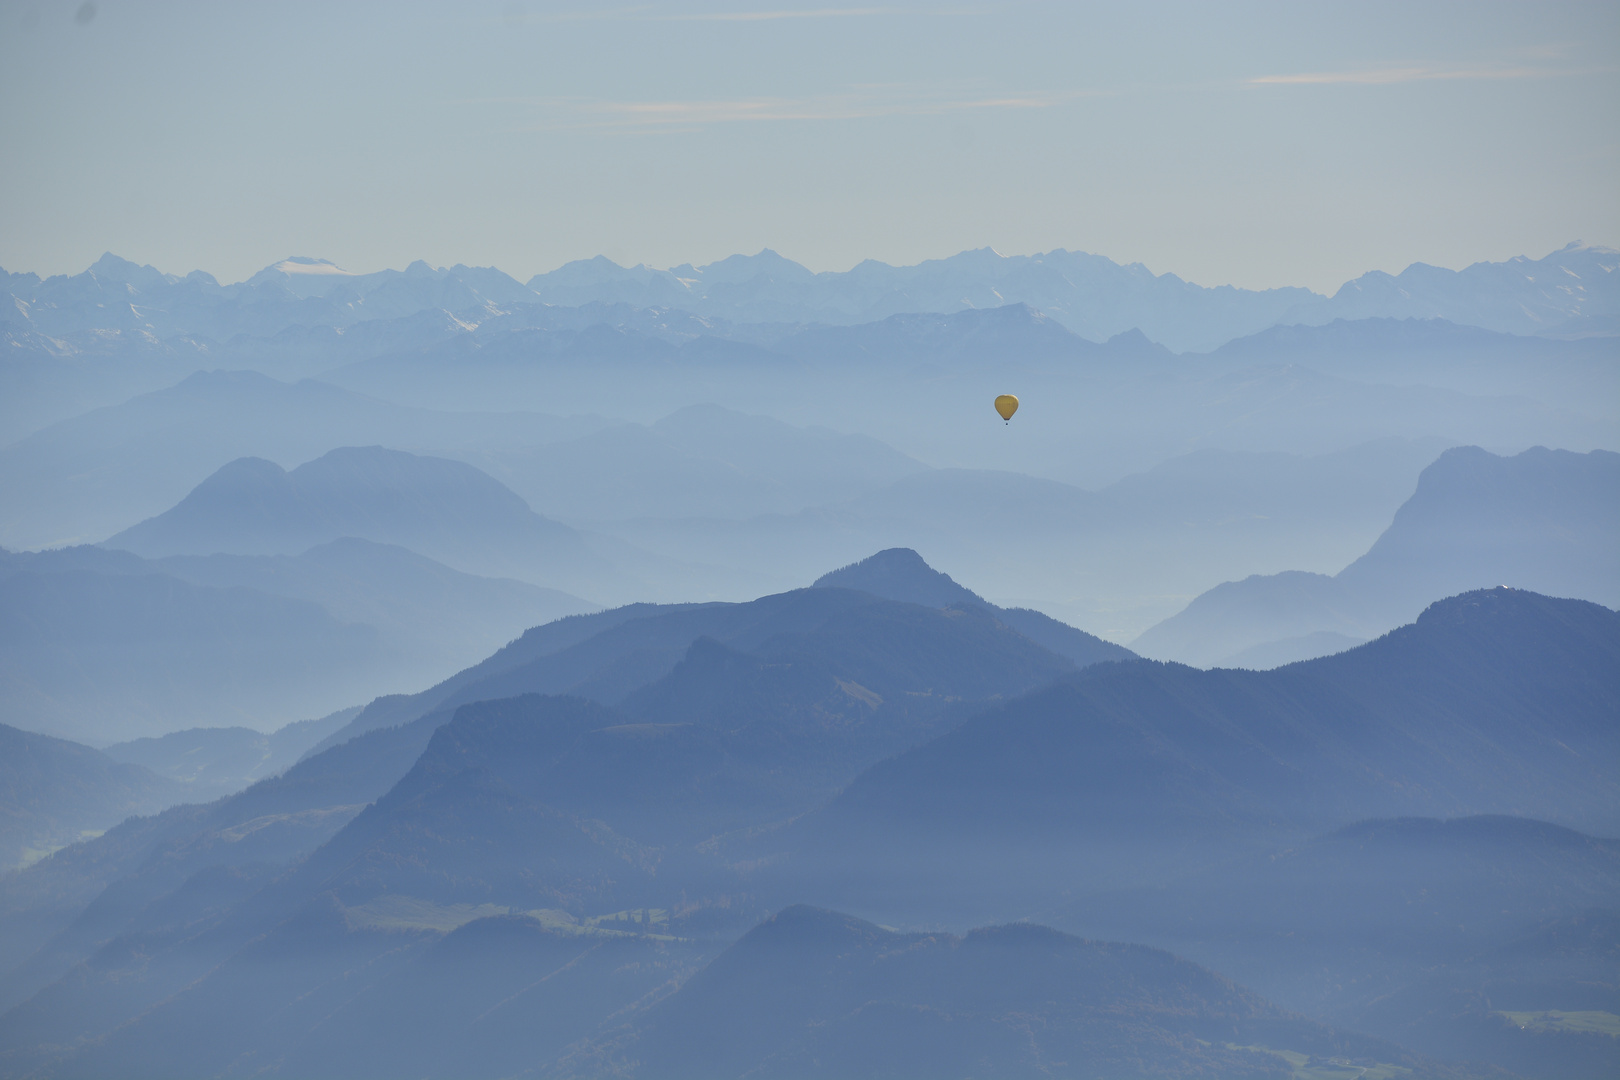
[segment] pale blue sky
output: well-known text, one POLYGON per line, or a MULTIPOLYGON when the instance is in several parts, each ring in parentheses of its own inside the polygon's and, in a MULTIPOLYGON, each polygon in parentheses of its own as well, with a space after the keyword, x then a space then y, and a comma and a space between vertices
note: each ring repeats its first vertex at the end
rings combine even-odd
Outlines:
POLYGON ((1542 254, 1571 240, 1620 245, 1620 4, 1059 4, 1007 2, 857 5, 486 3, 146 3, 0 2, 0 267, 76 273, 106 249, 178 273, 200 268, 232 281, 291 253, 326 257, 359 272, 426 260, 496 265, 520 278, 593 254, 663 266, 771 247, 815 269, 845 269, 866 256, 902 264, 987 245, 1012 255, 1060 247, 1093 251, 1207 284, 1335 286, 1364 271, 1542 254))

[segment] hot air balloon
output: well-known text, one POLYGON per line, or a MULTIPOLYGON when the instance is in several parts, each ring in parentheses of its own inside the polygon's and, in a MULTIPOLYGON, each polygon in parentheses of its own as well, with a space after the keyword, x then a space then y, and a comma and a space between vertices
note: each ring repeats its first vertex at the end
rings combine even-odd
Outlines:
POLYGON ((1009 394, 1002 394, 995 399, 994 406, 997 412, 1005 421, 1009 421, 1019 407, 1019 401, 1016 396, 1009 394))

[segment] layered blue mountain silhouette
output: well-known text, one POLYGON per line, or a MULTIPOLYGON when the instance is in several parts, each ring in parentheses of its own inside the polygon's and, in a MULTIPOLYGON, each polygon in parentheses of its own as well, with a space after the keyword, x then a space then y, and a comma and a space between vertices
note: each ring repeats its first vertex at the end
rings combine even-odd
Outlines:
POLYGON ((0 873, 35 862, 51 852, 94 835, 133 814, 151 813, 180 800, 180 785, 138 765, 120 761, 82 745, 0 724, 0 843, 0 873))
POLYGON ((1457 271, 1416 263, 1395 276, 1374 270, 1342 286, 1319 312, 1302 313, 1301 322, 1324 322, 1331 318, 1353 319, 1380 316, 1400 318, 1436 318, 1516 334, 1558 333, 1568 336, 1611 335, 1616 332, 1613 273, 1617 266, 1615 251, 1573 243, 1537 261, 1521 256, 1502 263, 1481 262, 1457 271))
POLYGON ((1182 842, 1205 846, 1255 831, 1317 830, 1362 817, 1514 812, 1574 823, 1605 836, 1620 826, 1620 789, 1610 769, 1620 752, 1611 718, 1620 706, 1620 681, 1612 673, 1620 652, 1620 617, 1606 607, 1503 588, 1467 593, 1434 604, 1414 623, 1357 649, 1270 672, 1211 671, 1147 662, 1102 666, 977 716, 931 742, 872 768, 802 828, 846 864, 860 848, 882 860, 895 850, 953 849, 970 840, 991 845, 969 864, 978 875, 988 860, 1019 859, 1022 853, 995 850, 1011 835, 1029 843, 1126 837, 1144 849, 1182 842))
POLYGON ((562 547, 572 557, 581 544, 573 530, 535 515, 516 494, 474 468, 458 462, 418 456, 376 447, 335 450, 290 472, 265 459, 241 458, 209 477, 175 507, 110 538, 108 544, 149 557, 220 552, 249 555, 298 553, 346 535, 420 548, 429 555, 449 549, 459 555, 474 541, 465 534, 496 533, 498 544, 530 546, 547 555, 562 547))
POLYGON ((346 536, 305 550, 300 555, 249 556, 226 554, 172 556, 151 561, 157 570, 196 584, 224 588, 245 588, 317 603, 341 621, 376 627, 382 644, 410 663, 452 666, 482 657, 528 628, 567 615, 593 610, 595 606, 572 595, 510 579, 488 578, 462 573, 404 548, 346 536))
POLYGON ((593 606, 571 596, 517 582, 467 575, 400 548, 348 538, 314 547, 297 556, 176 556, 154 561, 90 546, 35 553, 0 552, 0 629, 6 644, 0 667, 0 699, 8 716, 32 729, 102 744, 198 726, 244 725, 269 731, 367 699, 381 687, 409 685, 486 653, 531 625, 593 606))
MULTIPOLYGON (((1082 530, 1084 549, 1009 520, 1018 551, 993 553, 992 514, 961 514, 950 491, 918 521, 894 515, 932 466, 1097 491, 1193 451, 1326 457, 1389 438, 1425 446, 1608 446, 1620 430, 1602 403, 1620 391, 1602 313, 1614 306, 1612 252, 1576 246, 1543 258, 1444 271, 1414 266, 1380 294, 1371 275, 1333 300, 1294 290, 1211 289, 1063 251, 1010 259, 982 250, 908 269, 866 264, 846 274, 815 274, 770 253, 667 272, 577 264, 523 285, 493 270, 453 266, 354 275, 321 260, 289 259, 238 285, 164 274, 107 256, 86 274, 48 279, 13 273, 0 409, 24 401, 0 449, 0 544, 22 549, 101 540, 166 511, 217 470, 242 457, 306 463, 336 449, 372 445, 471 464, 512 489, 541 516, 615 537, 592 540, 592 572, 560 577, 482 561, 479 573, 516 576, 604 603, 696 596, 734 599, 787 588, 826 566, 887 546, 919 547, 1009 606, 1030 606, 1126 642, 1219 582, 1287 569, 1334 570, 1366 548, 1410 480, 1403 468, 1367 499, 1341 474, 1333 517, 1307 524, 1238 496, 1209 518, 1187 506, 1153 507, 1156 518, 1177 523, 1148 541, 1106 520, 1082 530), (1016 383, 1025 399, 1015 434, 988 423, 983 401, 1016 383)), ((1225 488, 1259 490, 1267 470, 1219 479, 1225 488)))
POLYGON ((318 719, 292 722, 268 734, 245 727, 214 727, 194 728, 122 742, 106 747, 102 752, 113 760, 142 767, 154 773, 180 782, 190 788, 188 801, 202 802, 238 791, 259 780, 279 775, 319 742, 348 723, 360 710, 357 705, 318 719))
POLYGON ((145 330, 163 338, 185 333, 223 341, 246 332, 268 337, 284 327, 357 324, 438 309, 458 311, 537 303, 570 307, 603 304, 676 309, 746 323, 863 323, 900 313, 956 311, 1023 303, 1042 309, 1085 337, 1098 341, 1135 328, 1176 350, 1207 349, 1278 323, 1324 323, 1336 318, 1439 318, 1511 333, 1614 333, 1617 298, 1612 277, 1616 256, 1612 250, 1572 244, 1541 259, 1476 264, 1458 272, 1415 263, 1397 276, 1374 271, 1343 285, 1331 299, 1298 288, 1257 291, 1197 286, 1170 274, 1155 275, 1139 264, 1122 266, 1100 256, 1062 250, 1010 258, 985 248, 904 268, 868 260, 847 272, 815 273, 769 250, 671 270, 619 266, 602 257, 568 264, 523 284, 492 268, 433 268, 419 260, 403 270, 354 275, 327 261, 298 257, 276 263, 241 283, 223 286, 200 270, 181 278, 107 254, 81 275, 44 278, 25 273, 6 274, 1 283, 16 300, 16 316, 29 330, 58 337, 91 328, 145 330))
POLYGON ((1620 455, 1601 450, 1582 455, 1536 448, 1506 459, 1474 447, 1449 450, 1420 475, 1417 489, 1376 544, 1335 576, 1290 572, 1225 583, 1198 597, 1182 612, 1147 631, 1132 646, 1147 655, 1202 665, 1225 663, 1265 666, 1335 651, 1401 624, 1427 601, 1475 587, 1506 585, 1620 606, 1620 555, 1612 541, 1620 531, 1620 455))
POLYGON ((438 447, 477 451, 512 445, 531 446, 578 437, 609 423, 601 418, 552 416, 535 413, 459 413, 401 407, 310 380, 290 384, 251 371, 202 371, 166 388, 56 423, 0 450, 0 526, 8 547, 31 547, 94 542, 168 509, 219 468, 243 456, 303 463, 339 447, 382 445, 405 448, 438 447))
MULTIPOLYGON (((1245 952, 1241 935, 1208 945, 1174 913, 1185 888, 1240 906, 1248 889, 1324 889, 1341 870, 1367 881, 1428 881, 1435 908, 1388 899, 1364 918, 1398 936, 1487 904, 1512 916, 1473 922, 1457 948, 1508 948, 1542 891, 1559 895, 1546 929, 1613 894, 1613 855, 1605 845, 1547 825, 1433 828, 1396 827, 1344 830, 1359 818, 1517 812, 1611 833, 1620 817, 1613 718, 1620 710, 1620 615, 1593 604, 1501 588, 1451 597, 1377 643, 1275 672, 1208 672, 1136 660, 1077 665, 1023 635, 974 594, 904 551, 884 551, 812 588, 744 604, 641 605, 551 622, 427 694, 382 700, 284 774, 212 804, 131 821, 5 882, 2 926, 34 929, 6 937, 0 1036, 11 1060, 45 1071, 209 1073, 251 1054, 273 1074, 302 1075, 320 1061, 386 1076, 408 1057, 426 1075, 496 1075, 513 1064, 722 1076, 845 1053, 839 1064, 926 1060, 940 1045, 1001 1071, 1024 1069, 1035 1051, 1102 1065, 1151 1049, 1165 1070, 1219 1067, 1286 1076, 1290 1054, 1434 1071, 1411 1052, 1304 1020, 1200 968, 1147 948, 1095 944, 1034 927, 906 937, 845 916, 788 907, 794 894, 842 909, 911 910, 954 921, 996 905, 1042 910, 1078 928, 1137 915, 1141 937, 1170 934, 1254 969, 1274 937, 1245 952), (1452 902, 1433 883, 1454 863, 1458 891, 1493 844, 1532 860, 1496 888, 1452 902), (1042 1016, 1041 1036, 1012 1038, 1009 1012, 1042 1016), (1151 904, 1109 890, 1156 887, 1151 904)), ((1418 1022, 1430 1052, 1465 1057, 1445 1040, 1484 1023, 1510 1054, 1576 1075, 1609 1062, 1577 1037, 1513 1028, 1487 1009, 1455 1022, 1418 1022)), ((1562 968, 1490 961, 1531 1010, 1559 1009, 1593 968, 1578 950, 1562 968)), ((1359 971, 1350 927, 1298 955, 1359 971)), ((1267 993, 1286 1008, 1328 1008, 1281 966, 1267 993)), ((1354 995, 1330 1006, 1385 1031, 1401 1026, 1354 995)), ((1424 996, 1432 969, 1399 968, 1385 992, 1424 996)))
POLYGON ((242 555, 297 554, 347 536, 401 546, 467 572, 569 586, 581 592, 618 594, 634 583, 636 553, 620 542, 593 540, 567 526, 534 513, 518 495, 483 472, 464 463, 373 447, 336 449, 289 472, 264 459, 242 458, 220 469, 169 510, 111 537, 106 544, 150 557, 223 553, 242 555))
POLYGON ((1174 349, 1207 348, 1278 322, 1311 322, 1374 316, 1447 318, 1517 333, 1536 333, 1579 319, 1571 329, 1586 329, 1589 318, 1614 318, 1613 251, 1574 244, 1541 260, 1520 259, 1501 264, 1478 264, 1458 272, 1416 264, 1395 277, 1375 271, 1343 286, 1330 300, 1299 289, 1264 290, 1204 289, 1169 274, 1155 276, 1139 264, 1124 267, 1097 256, 1059 250, 1035 256, 1005 257, 987 248, 900 269, 868 260, 846 273, 815 274, 767 249, 752 257, 736 256, 702 268, 683 266, 667 271, 620 267, 603 258, 572 263, 527 283, 546 302, 574 306, 595 301, 623 302, 639 307, 674 307, 745 322, 868 322, 899 312, 948 311, 1021 302, 1043 309, 1085 337, 1101 340, 1136 327, 1174 349), (1548 277, 1564 286, 1566 273, 1578 284, 1572 292, 1545 283, 1548 277))
MULTIPOLYGON (((421 693, 375 701, 334 739, 431 715, 444 719, 460 704, 527 693, 576 694, 614 706, 673 671, 700 641, 711 640, 697 658, 707 664, 734 649, 756 652, 767 644, 784 649, 806 648, 809 635, 834 614, 859 611, 874 620, 866 632, 877 634, 894 605, 874 605, 874 597, 922 608, 946 607, 955 612, 943 621, 924 619, 910 633, 922 633, 924 626, 966 635, 990 635, 978 640, 993 652, 1013 640, 1029 651, 1032 672, 1051 672, 1132 655, 1125 650, 1035 612, 1003 610, 989 605, 926 565, 915 552, 895 549, 821 578, 815 589, 795 591, 742 604, 633 605, 538 626, 482 662, 421 693)), ((820 684, 846 707, 884 695, 894 675, 874 676, 883 686, 865 690, 854 666, 833 681, 820 684)), ((929 684, 907 686, 907 695, 925 699, 910 705, 945 706, 953 695, 929 684)), ((973 677, 971 667, 949 674, 939 669, 934 677, 960 691, 973 677)), ((923 667, 907 679, 937 670, 938 658, 917 657, 923 667)), ((986 692, 1003 693, 1031 675, 1027 672, 986 692)), ((851 652, 844 663, 866 663, 851 652)))
POLYGON ((815 587, 855 589, 888 599, 938 608, 972 606, 989 610, 999 620, 1040 645, 1084 667, 1102 661, 1135 658, 1130 651, 1072 627, 1042 613, 1024 608, 1004 608, 995 606, 928 565, 915 551, 908 549, 888 549, 816 579, 815 587))
POLYGON ((0 632, 4 639, 0 685, 7 715, 33 729, 103 744, 207 723, 276 727, 289 720, 323 715, 392 671, 375 627, 343 622, 313 602, 259 591, 192 584, 130 554, 91 547, 36 553, 5 553, 0 558, 0 632))
POLYGON ((988 1076, 1038 1076, 1060 1060, 1072 1075, 1239 1076, 1287 1075, 1285 1053, 1374 1060, 1422 1075, 1430 1070, 1397 1047, 1333 1030, 1283 1011, 1213 973, 1154 949, 1081 940, 1040 925, 1016 924, 975 929, 963 936, 895 932, 846 915, 797 905, 764 920, 647 1015, 620 1054, 636 1075, 679 1078, 790 1075, 886 1076, 897 1070, 920 1075, 949 1075, 966 1067, 988 1076))
POLYGON ((1216 289, 1078 252, 1005 257, 987 248, 921 264, 817 274, 771 251, 666 271, 587 259, 527 281, 468 266, 360 273, 300 256, 231 285, 104 257, 83 275, 0 278, 0 641, 0 1078, 141 1077, 1212 1077, 1598 1080, 1620 1074, 1620 849, 1620 461, 1620 441, 1617 253, 1576 244, 1541 259, 1363 276, 1336 291, 1216 289), (1024 403, 1009 425, 988 404, 1009 391, 1024 403))

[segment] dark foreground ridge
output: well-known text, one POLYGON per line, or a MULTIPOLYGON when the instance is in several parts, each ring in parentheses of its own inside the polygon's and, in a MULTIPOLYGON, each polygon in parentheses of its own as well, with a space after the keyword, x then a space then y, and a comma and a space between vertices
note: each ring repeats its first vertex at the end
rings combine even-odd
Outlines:
POLYGON ((824 585, 741 604, 640 605, 543 626, 432 693, 374 704, 370 721, 276 777, 212 804, 134 820, 0 881, 6 972, 0 976, 0 1076, 485 1076, 1074 1076, 1279 1076, 1316 1054, 1445 1075, 1411 1047, 1457 1062, 1471 1055, 1456 1033, 1489 1029, 1526 1076, 1597 1077, 1614 1062, 1594 1037, 1508 1018, 1574 1008, 1617 1015, 1604 991, 1584 990, 1617 894, 1612 848, 1587 836, 1620 832, 1620 615, 1597 605, 1500 588, 1435 603, 1414 623, 1348 652, 1270 672, 1206 671, 1136 659, 1083 666, 1036 641, 908 552, 894 551, 842 572, 928 604, 824 585), (1378 942, 1449 941, 1422 966, 1391 963, 1363 996, 1365 941, 1300 920, 1297 953, 1234 916, 1297 895, 1306 914, 1369 883, 1368 931, 1378 942), (1306 974, 1258 985, 1265 972, 1341 972, 1356 994, 1324 995, 1306 974), (1511 981, 1511 1003, 1444 1013, 1448 993, 1497 993, 1511 981), (966 934, 893 932, 834 909, 913 928, 992 926, 966 934), (1490 960, 1485 981, 1456 974, 1516 947, 1535 961, 1490 960), (1088 939, 1009 921, 1033 912, 1088 939), (1401 1018, 1379 1013, 1369 999, 1411 1001, 1401 1018), (1472 824, 1412 822, 1486 814, 1472 824), (1369 1028, 1389 1045, 1340 1034, 1369 1028))
POLYGON ((1283 1052, 1413 1069, 1412 1076, 1436 1075, 1396 1046, 1340 1032, 1290 1014, 1205 969, 1151 948, 1083 940, 1039 925, 1015 924, 976 929, 964 935, 899 933, 832 911, 795 905, 762 922, 646 1016, 630 1038, 614 1047, 635 1076, 688 1080, 758 1076, 874 1078, 893 1076, 1060 1076, 1289 1078, 1294 1072, 1283 1052))
POLYGON ((1620 614, 1595 604, 1499 588, 1468 593, 1434 604, 1413 624, 1345 653, 1266 672, 1198 669, 1146 661, 1094 667, 980 714, 926 744, 872 767, 804 828, 847 863, 854 850, 917 850, 921 844, 951 853, 967 837, 996 848, 1007 838, 1074 841, 1109 837, 1200 844, 1256 830, 1298 836, 1364 817, 1410 814, 1524 813, 1575 824, 1601 835, 1620 834, 1620 730, 1620 614))

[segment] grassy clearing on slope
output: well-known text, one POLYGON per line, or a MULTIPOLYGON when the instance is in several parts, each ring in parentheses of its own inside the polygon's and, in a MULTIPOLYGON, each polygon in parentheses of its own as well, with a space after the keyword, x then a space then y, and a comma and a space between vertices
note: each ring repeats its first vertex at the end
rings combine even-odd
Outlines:
POLYGON ((655 932, 661 927, 668 930, 668 912, 663 909, 635 909, 579 918, 567 912, 555 909, 518 910, 494 904, 443 904, 404 895, 388 895, 345 909, 345 917, 351 928, 391 931, 433 931, 446 934, 476 919, 516 914, 531 918, 550 931, 585 936, 622 937, 643 937, 669 941, 678 940, 671 935, 655 932))
POLYGON ((1620 1015, 1601 1011, 1573 1011, 1547 1010, 1526 1012, 1502 1011, 1497 1012, 1519 1028, 1534 1031, 1561 1031, 1594 1033, 1620 1037, 1620 1015))
POLYGON ((1383 1063, 1361 1064, 1338 1058, 1322 1059, 1296 1051, 1275 1049, 1259 1045, 1239 1046, 1228 1043, 1227 1049, 1253 1051, 1267 1053, 1283 1059, 1292 1067, 1295 1080, 1400 1080, 1411 1075, 1412 1070, 1401 1066, 1383 1063))
POLYGON ((345 910, 345 918, 351 928, 390 931, 435 931, 447 934, 472 920, 508 914, 509 908, 490 904, 461 904, 443 905, 408 896, 388 895, 345 910))

